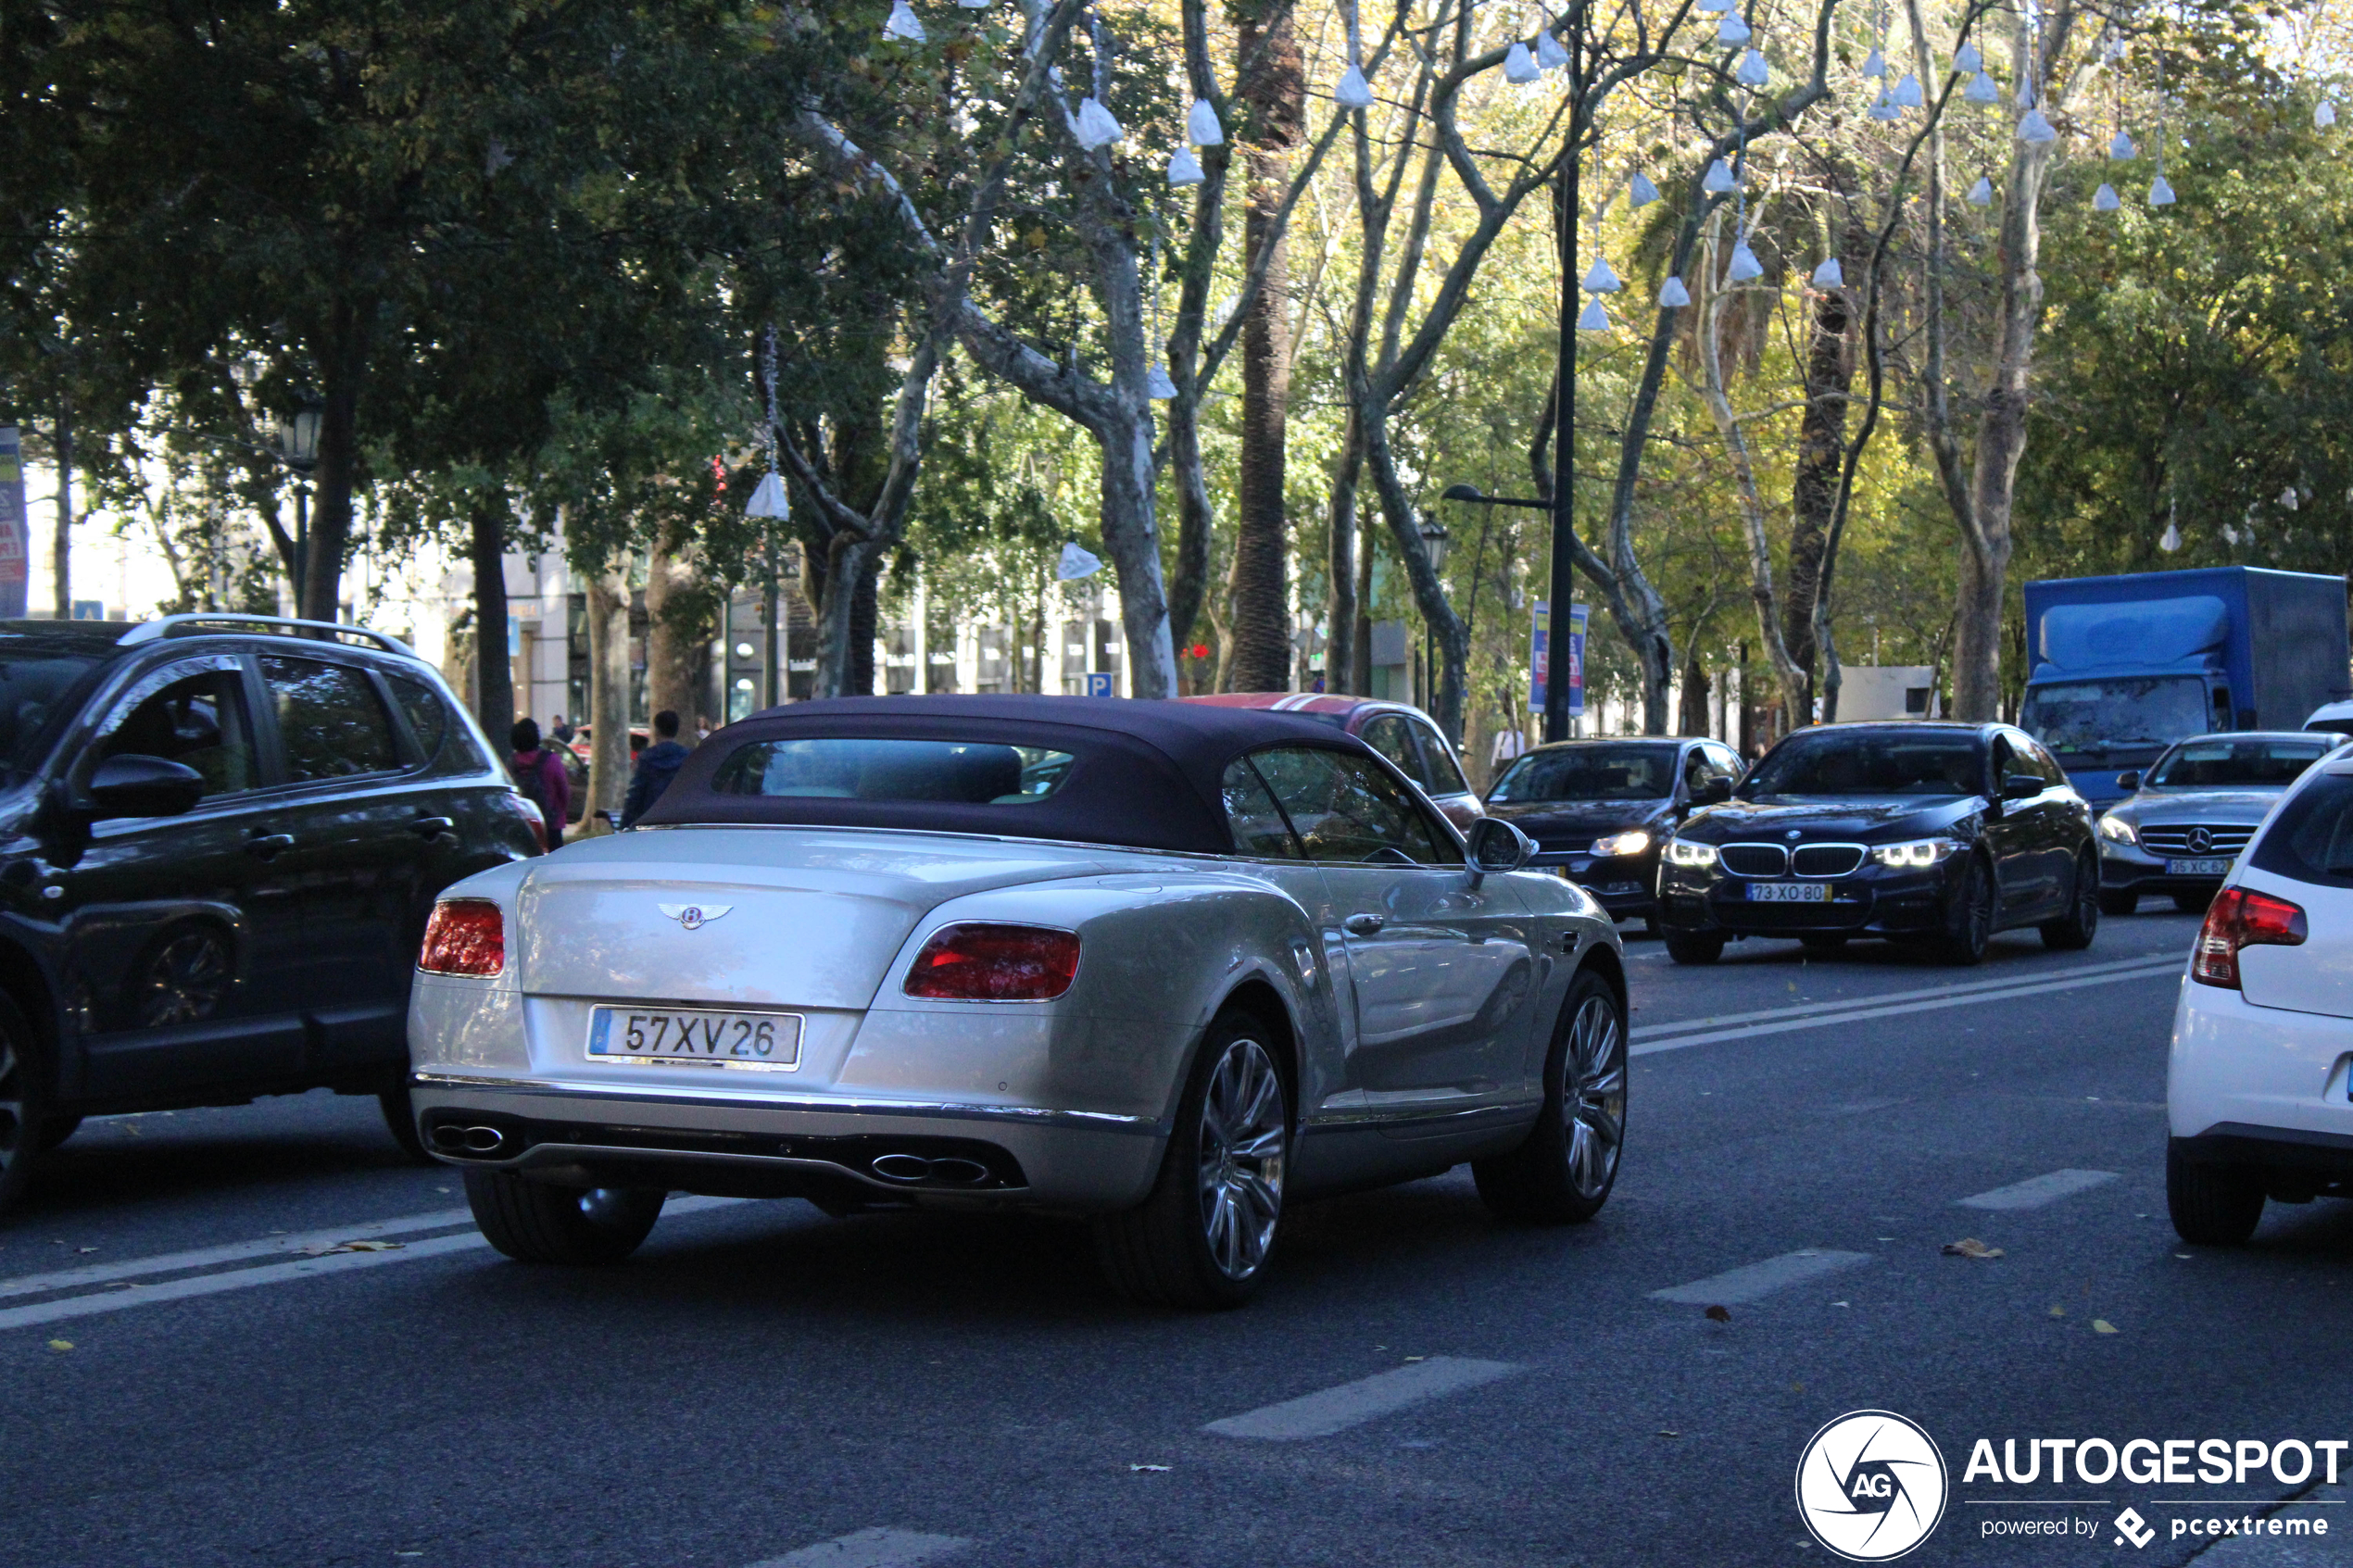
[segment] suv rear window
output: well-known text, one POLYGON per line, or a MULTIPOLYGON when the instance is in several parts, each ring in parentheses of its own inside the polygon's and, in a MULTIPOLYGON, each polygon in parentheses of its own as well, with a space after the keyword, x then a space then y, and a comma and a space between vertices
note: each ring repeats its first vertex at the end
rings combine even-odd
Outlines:
POLYGON ((2282 804, 2257 843, 2249 862, 2258 869, 2302 882, 2353 888, 2353 773, 2331 772, 2314 780, 2282 804))
POLYGON ((823 738, 766 741, 744 746, 726 758, 711 779, 711 791, 720 795, 1011 806, 1032 805, 1051 797, 1067 775, 1076 757, 1065 751, 985 742, 868 738, 823 738))

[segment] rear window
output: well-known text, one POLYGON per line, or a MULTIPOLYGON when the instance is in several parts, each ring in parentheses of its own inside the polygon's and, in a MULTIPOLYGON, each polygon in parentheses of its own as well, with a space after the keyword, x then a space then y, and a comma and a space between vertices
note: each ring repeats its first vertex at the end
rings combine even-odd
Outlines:
POLYGON ((2255 868, 2298 881, 2353 888, 2353 774, 2331 771, 2319 777, 2283 803, 2262 834, 2249 860, 2255 868))
POLYGON ((991 743, 908 739, 818 738, 766 741, 743 746, 724 760, 711 781, 711 791, 724 796, 1024 806, 1050 799, 1067 776, 1076 757, 1065 751, 991 743))
POLYGON ((2241 787, 2285 787, 2332 747, 2328 743, 2294 741, 2211 739, 2183 743, 2159 760, 2145 782, 2158 787, 2183 789, 2213 789, 2241 787))

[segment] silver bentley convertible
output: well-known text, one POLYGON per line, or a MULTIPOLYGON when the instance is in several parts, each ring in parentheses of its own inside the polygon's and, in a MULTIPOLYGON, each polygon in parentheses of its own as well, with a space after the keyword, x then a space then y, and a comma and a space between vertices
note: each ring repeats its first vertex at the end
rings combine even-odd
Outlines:
POLYGON ((1400 772, 1355 738, 1292 715, 1184 704, 1058 697, 901 697, 799 703, 734 724, 701 745, 638 828, 461 881, 434 908, 410 1005, 412 1099, 424 1146, 460 1167, 483 1233, 510 1257, 550 1263, 613 1261, 643 1241, 670 1191, 805 1198, 836 1214, 880 1205, 1034 1210, 1088 1218, 1112 1280, 1140 1300, 1202 1306, 1239 1303, 1263 1278, 1287 1208, 1305 1198, 1428 1176, 1469 1160, 1484 1200, 1516 1221, 1582 1222, 1600 1210, 1618 1172, 1627 1093, 1625 982, 1613 922, 1572 883, 1518 870, 1531 847, 1515 827, 1488 819, 1466 843, 1400 772))

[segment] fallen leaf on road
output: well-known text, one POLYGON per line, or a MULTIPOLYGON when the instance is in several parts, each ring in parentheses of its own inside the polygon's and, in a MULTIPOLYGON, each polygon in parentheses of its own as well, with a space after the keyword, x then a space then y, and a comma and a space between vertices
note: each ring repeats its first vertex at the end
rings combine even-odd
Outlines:
POLYGON ((1851 1302, 1844 1300, 1837 1300, 1830 1304, 1835 1308, 1850 1308, 1851 1302))
POLYGON ((2182 1252, 2174 1255, 2177 1259, 2187 1260, 2193 1259, 2194 1255, 2186 1252, 2182 1252))
POLYGON ((375 1252, 401 1249, 405 1244, 373 1240, 358 1240, 333 1244, 320 1244, 298 1249, 303 1256, 316 1257, 337 1253, 375 1252))
POLYGON ((1941 1249, 1941 1254, 1979 1260, 1989 1260, 2004 1256, 2004 1249, 1988 1245, 1973 1237, 1945 1244, 1941 1249))
POLYGON ((1168 1473, 1172 1467, 1164 1464, 1132 1463, 1128 1467, 1131 1473, 1168 1473))
POLYGON ((2096 1334, 2111 1335, 2119 1332, 2114 1325, 2102 1319, 2095 1319, 2092 1323, 2093 1329, 2096 1334))
POLYGON ((1667 1429, 1659 1429, 1655 1435, 1662 1437, 1679 1437, 1682 1435, 1678 1431, 1667 1429))
POLYGON ((1719 1323, 1729 1323, 1730 1315, 1728 1309, 1721 1305, 1711 1305, 1705 1309, 1704 1315, 1709 1320, 1719 1323))
POLYGON ((99 1249, 96 1246, 78 1248, 78 1252, 84 1254, 94 1253, 99 1249))
POLYGON ((1404 1361, 1409 1362, 1415 1362, 1421 1361, 1427 1359, 1425 1356, 1408 1356, 1403 1358, 1404 1361))
POLYGON ((70 1351, 75 1348, 71 1341, 61 1339, 52 1339, 47 1342, 49 1349, 54 1352, 61 1353, 70 1351))
POLYGON ((2053 1304, 2048 1310, 2050 1315, 2056 1318, 2062 1318, 2066 1316, 2066 1310, 2062 1305, 2053 1304))

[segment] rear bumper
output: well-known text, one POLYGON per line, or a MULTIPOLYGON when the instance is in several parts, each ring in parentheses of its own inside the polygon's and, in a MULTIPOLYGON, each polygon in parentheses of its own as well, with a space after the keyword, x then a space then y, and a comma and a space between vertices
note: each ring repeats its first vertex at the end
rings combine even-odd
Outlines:
POLYGON ((2169 1129, 2179 1150, 2194 1159, 2304 1165, 2328 1162, 2341 1156, 2353 1167, 2353 1019, 2250 1005, 2237 991, 2183 981, 2169 1058, 2168 1090, 2169 1129))

